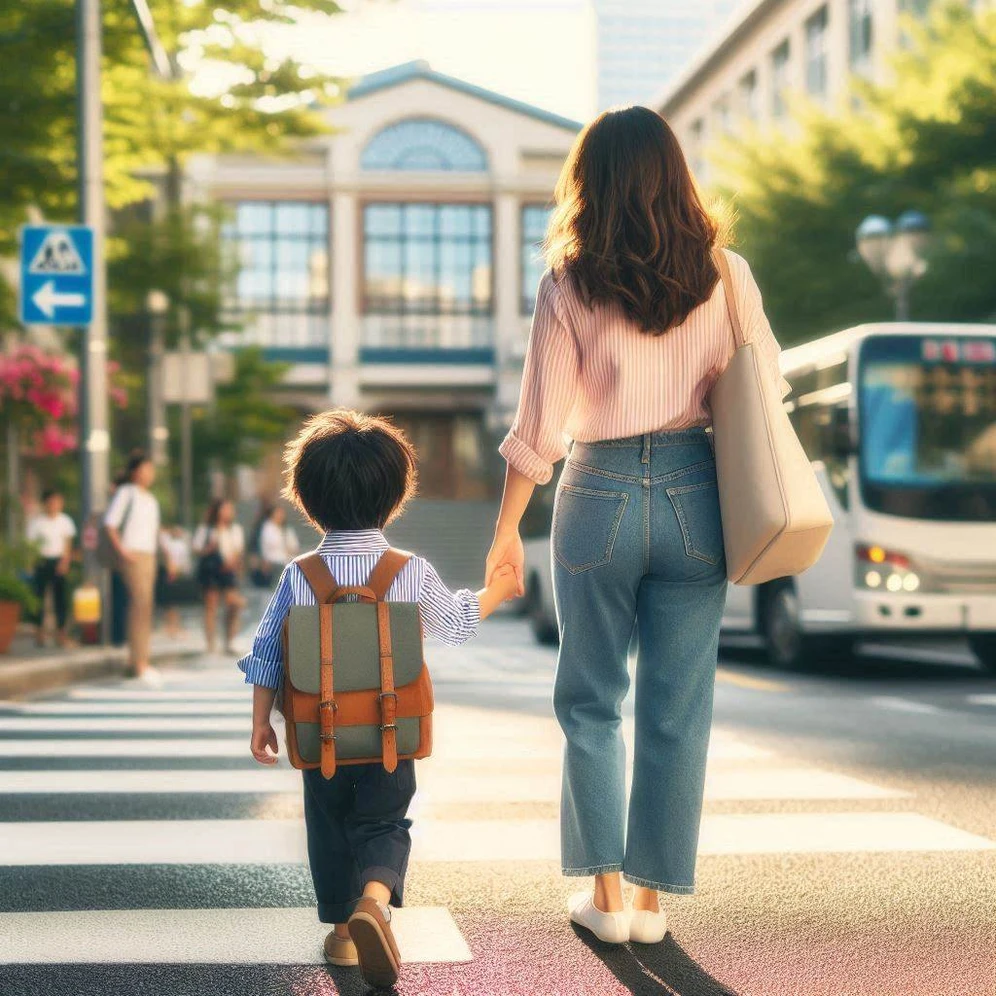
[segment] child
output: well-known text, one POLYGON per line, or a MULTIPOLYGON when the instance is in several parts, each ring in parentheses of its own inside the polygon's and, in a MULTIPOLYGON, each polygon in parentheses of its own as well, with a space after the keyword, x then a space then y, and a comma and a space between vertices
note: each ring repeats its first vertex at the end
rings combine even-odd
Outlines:
MULTIPOLYGON (((401 760, 392 774, 380 764, 344 765, 327 781, 318 769, 303 770, 305 814, 310 868, 317 897, 319 920, 335 925, 323 944, 326 961, 336 965, 359 965, 368 984, 390 987, 397 980, 398 952, 391 932, 389 903, 400 908, 411 843, 407 811, 415 790, 414 761, 401 760), (374 919, 377 930, 362 929, 374 919)), ((416 488, 415 452, 403 433, 387 420, 337 408, 313 417, 286 449, 287 497, 325 534, 318 550, 340 585, 364 584, 381 553, 390 546, 380 530, 398 516, 416 488)), ((474 636, 479 622, 516 591, 516 577, 511 567, 500 570, 492 584, 475 593, 465 588, 451 593, 428 561, 414 555, 397 576, 387 594, 390 600, 419 602, 425 632, 455 646, 474 636)), ((286 566, 258 629, 251 652, 237 663, 254 687, 251 753, 262 764, 276 763, 277 736, 269 720, 282 670, 282 625, 291 604, 314 604, 314 595, 296 564, 286 566)))
POLYGON ((45 643, 44 621, 45 611, 44 602, 47 589, 52 587, 56 626, 56 639, 59 646, 66 648, 72 646, 67 630, 68 612, 67 576, 71 565, 76 528, 74 522, 64 511, 64 498, 60 491, 49 489, 42 496, 42 512, 30 520, 27 527, 27 540, 38 545, 39 557, 35 565, 34 584, 40 602, 36 641, 40 647, 45 643))

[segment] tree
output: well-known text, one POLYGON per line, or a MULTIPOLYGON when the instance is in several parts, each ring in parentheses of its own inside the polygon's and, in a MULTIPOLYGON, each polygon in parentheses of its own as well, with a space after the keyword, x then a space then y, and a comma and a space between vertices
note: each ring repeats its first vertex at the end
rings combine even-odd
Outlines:
MULTIPOLYGON (((230 382, 218 385, 214 404, 210 407, 196 408, 193 413, 194 481, 205 481, 211 468, 229 472, 241 465, 257 466, 264 452, 275 443, 283 441, 301 416, 297 410, 274 399, 288 365, 266 361, 258 348, 245 348, 236 353, 234 374, 230 382)), ((178 445, 179 433, 177 424, 171 432, 171 439, 178 445)))
MULTIPOLYGON (((341 91, 335 79, 290 59, 278 60, 267 52, 267 28, 293 22, 307 12, 335 14, 339 6, 331 0, 149 0, 153 18, 172 65, 179 67, 208 66, 222 83, 212 90, 192 89, 186 77, 166 81, 153 74, 129 0, 103 0, 104 55, 103 72, 105 175, 107 203, 115 211, 153 196, 157 175, 176 182, 179 170, 191 154, 243 150, 280 153, 295 139, 307 138, 328 129, 320 110, 341 91)), ((32 206, 53 220, 72 220, 76 204, 75 0, 33 0, 0 6, 0 135, 0 177, 0 257, 13 255, 17 230, 32 206)), ((0 326, 13 326, 12 295, 0 278, 0 326)))
POLYGON ((894 217, 912 207, 930 216, 936 233, 929 252, 929 269, 913 290, 912 315, 919 320, 985 321, 996 314, 996 285, 991 278, 991 261, 996 250, 996 12, 954 4, 936 5, 927 21, 906 20, 904 44, 893 57, 892 82, 876 85, 856 80, 841 107, 829 112, 800 101, 793 106, 793 133, 764 136, 754 133, 723 144, 716 152, 717 191, 735 209, 737 240, 762 287, 772 323, 785 343, 798 342, 857 323, 892 318, 893 307, 878 281, 854 254, 854 229, 871 212, 894 217))

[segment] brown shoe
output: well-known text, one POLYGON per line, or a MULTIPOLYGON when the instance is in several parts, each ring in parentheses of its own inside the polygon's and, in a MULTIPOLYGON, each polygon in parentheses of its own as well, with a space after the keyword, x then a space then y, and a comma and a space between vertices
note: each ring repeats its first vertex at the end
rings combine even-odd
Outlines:
POLYGON ((341 937, 333 930, 325 938, 323 949, 325 959, 329 964, 342 967, 357 966, 359 962, 356 948, 351 939, 341 937))
POLYGON ((354 912, 348 922, 348 930, 356 948, 361 973, 365 981, 373 987, 388 988, 394 985, 398 980, 401 962, 400 955, 390 924, 389 911, 387 917, 375 899, 363 897, 358 901, 354 912))

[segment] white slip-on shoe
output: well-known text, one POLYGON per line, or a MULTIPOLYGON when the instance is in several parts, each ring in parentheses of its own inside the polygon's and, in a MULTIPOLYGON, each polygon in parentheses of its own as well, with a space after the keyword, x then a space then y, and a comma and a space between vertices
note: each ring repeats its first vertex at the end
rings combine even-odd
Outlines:
POLYGON ((629 931, 629 937, 631 941, 643 944, 656 944, 663 940, 667 932, 667 916, 662 907, 657 913, 643 910, 633 910, 631 915, 629 931))
POLYGON ((629 924, 626 912, 604 912, 595 907, 591 893, 578 893, 571 896, 567 903, 571 921, 587 929, 603 942, 613 944, 624 944, 629 938, 629 924))

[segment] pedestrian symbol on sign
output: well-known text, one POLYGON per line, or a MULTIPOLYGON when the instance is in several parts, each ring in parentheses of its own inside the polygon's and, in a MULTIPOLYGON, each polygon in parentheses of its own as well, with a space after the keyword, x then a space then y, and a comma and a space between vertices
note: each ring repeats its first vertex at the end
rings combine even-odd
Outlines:
POLYGON ((28 272, 32 274, 49 274, 82 275, 86 273, 86 267, 68 232, 53 229, 46 237, 30 264, 28 272))

